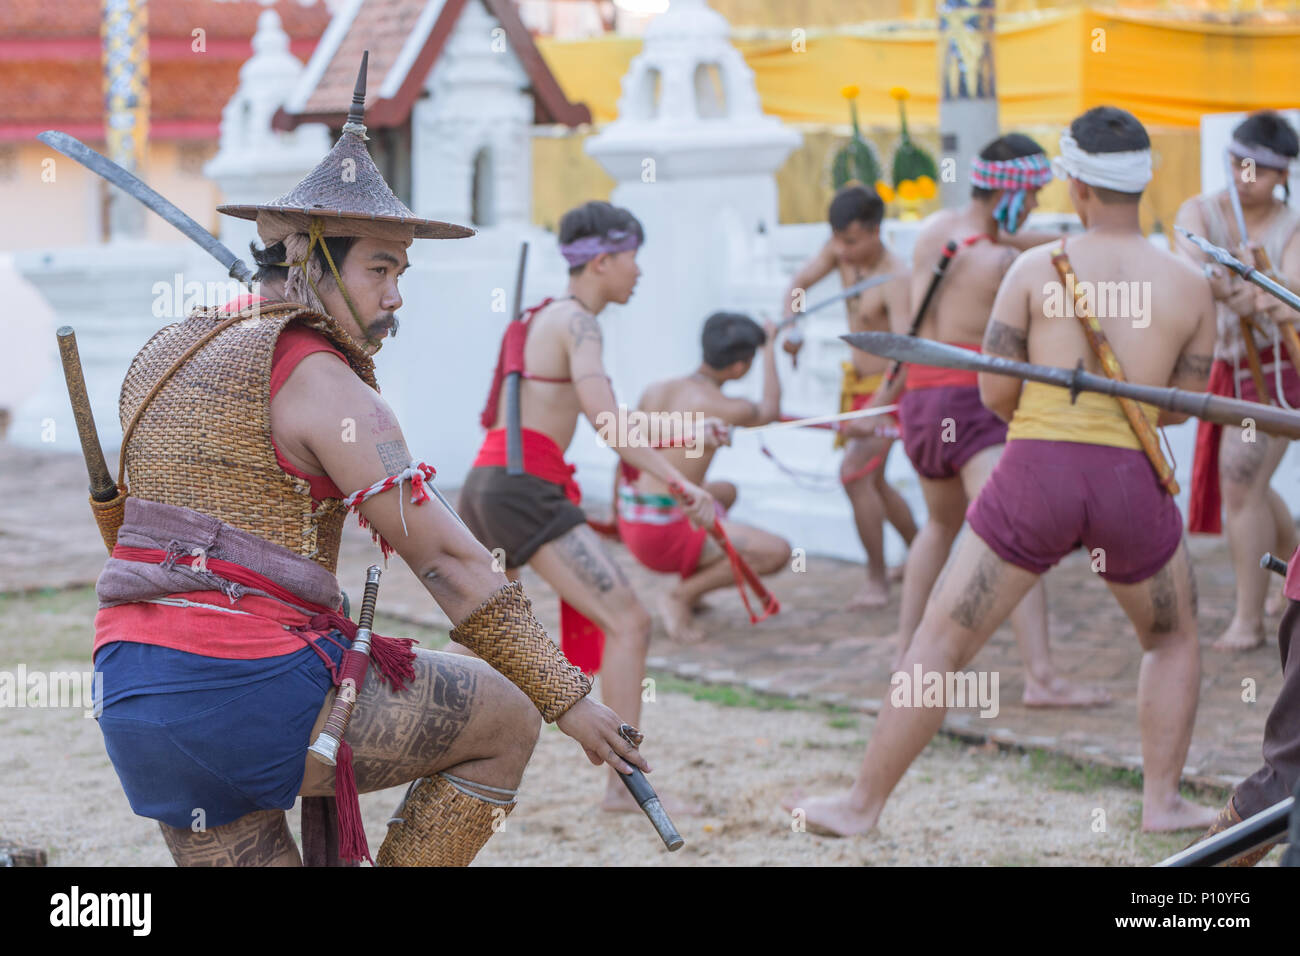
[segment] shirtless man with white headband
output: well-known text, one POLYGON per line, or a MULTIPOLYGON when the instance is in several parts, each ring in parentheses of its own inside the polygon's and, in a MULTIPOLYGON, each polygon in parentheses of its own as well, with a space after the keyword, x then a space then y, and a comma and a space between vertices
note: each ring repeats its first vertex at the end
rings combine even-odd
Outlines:
MULTIPOLYGON (((849 790, 828 797, 786 800, 787 810, 803 809, 808 829, 833 835, 859 834, 875 826, 891 792, 942 723, 948 706, 961 703, 953 689, 972 687, 960 672, 1043 573, 1081 544, 1134 625, 1143 653, 1138 686, 1144 777, 1142 829, 1156 831, 1202 827, 1214 817, 1214 811, 1185 801, 1177 790, 1192 732, 1200 681, 1194 580, 1177 507, 1115 398, 1083 393, 1073 403, 1067 390, 997 375, 980 375, 979 388, 983 403, 1010 423, 1006 448, 967 516, 972 531, 958 545, 892 685, 857 778, 849 790), (941 693, 930 693, 936 676, 941 693)), ((1214 336, 1214 315, 1207 282, 1189 263, 1148 243, 1139 228, 1138 201, 1151 176, 1149 136, 1134 116, 1114 107, 1098 107, 1077 118, 1062 139, 1057 171, 1070 182, 1070 197, 1087 230, 1069 242, 1069 255, 1084 280, 1147 284, 1155 296, 1144 316, 1097 316, 1127 379, 1142 384, 1202 390, 1208 378, 1214 336)), ((985 352, 1039 364, 1102 371, 1078 321, 1057 312, 1062 286, 1054 261, 1064 249, 1046 245, 1027 251, 1011 266, 998 293, 983 344, 985 352)), ((1152 426, 1185 417, 1138 406, 1152 426)))

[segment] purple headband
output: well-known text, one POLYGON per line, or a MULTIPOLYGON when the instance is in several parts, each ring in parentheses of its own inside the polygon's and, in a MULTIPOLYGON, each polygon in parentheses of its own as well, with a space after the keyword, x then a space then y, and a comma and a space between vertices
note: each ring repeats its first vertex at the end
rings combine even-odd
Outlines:
POLYGON ((1248 144, 1234 138, 1230 142, 1228 150, 1239 159, 1252 159, 1260 166, 1285 171, 1289 168, 1292 159, 1276 152, 1260 144, 1248 144))
POLYGON ((614 230, 604 236, 587 236, 560 246, 560 251, 571 268, 582 265, 603 253, 613 254, 635 249, 639 246, 640 240, 634 232, 614 230))

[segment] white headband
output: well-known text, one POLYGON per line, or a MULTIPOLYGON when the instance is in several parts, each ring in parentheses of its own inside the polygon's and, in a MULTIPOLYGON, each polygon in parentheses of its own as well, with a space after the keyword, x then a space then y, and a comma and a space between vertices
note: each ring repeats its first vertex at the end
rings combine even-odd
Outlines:
POLYGON ((1067 130, 1060 137, 1060 154, 1051 161, 1057 178, 1074 178, 1089 185, 1125 193, 1140 193, 1152 179, 1152 165, 1150 149, 1120 152, 1091 154, 1081 149, 1067 130))

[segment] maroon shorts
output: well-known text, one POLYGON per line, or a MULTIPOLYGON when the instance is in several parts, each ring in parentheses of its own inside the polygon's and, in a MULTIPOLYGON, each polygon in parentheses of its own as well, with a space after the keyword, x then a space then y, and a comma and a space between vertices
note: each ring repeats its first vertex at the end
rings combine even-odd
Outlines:
POLYGON ((1036 574, 1043 574, 1081 543, 1090 553, 1102 548, 1105 569, 1097 571, 1105 581, 1130 585, 1147 579, 1163 568, 1178 548, 1183 533, 1182 518, 1174 501, 1161 487, 1151 464, 1142 451, 1075 442, 1016 439, 1008 442, 994 471, 965 516, 971 528, 1003 560, 1036 574))
POLYGON ((977 453, 985 448, 1006 443, 1007 424, 981 403, 978 386, 942 386, 906 391, 901 399, 902 439, 904 448, 916 471, 923 478, 935 480, 956 478, 960 468, 977 453))

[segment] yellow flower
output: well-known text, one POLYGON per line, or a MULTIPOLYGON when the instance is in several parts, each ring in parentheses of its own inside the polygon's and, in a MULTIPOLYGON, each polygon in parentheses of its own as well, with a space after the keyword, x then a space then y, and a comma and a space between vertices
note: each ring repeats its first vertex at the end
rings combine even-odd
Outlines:
POLYGON ((905 87, 899 86, 890 87, 889 95, 896 100, 906 100, 910 96, 909 92, 905 87))
POLYGON ((934 180, 927 175, 921 175, 916 181, 916 183, 920 197, 927 200, 935 198, 937 194, 937 186, 934 180))
POLYGON ((843 97, 850 100, 854 99, 859 95, 860 89, 856 84, 850 84, 841 88, 840 92, 843 97))
POLYGON ((917 183, 912 180, 904 180, 898 184, 897 191, 899 198, 910 201, 922 198, 917 183))
POLYGON ((894 190, 883 180, 877 180, 875 184, 875 190, 883 202, 887 204, 893 202, 895 198, 894 190))

